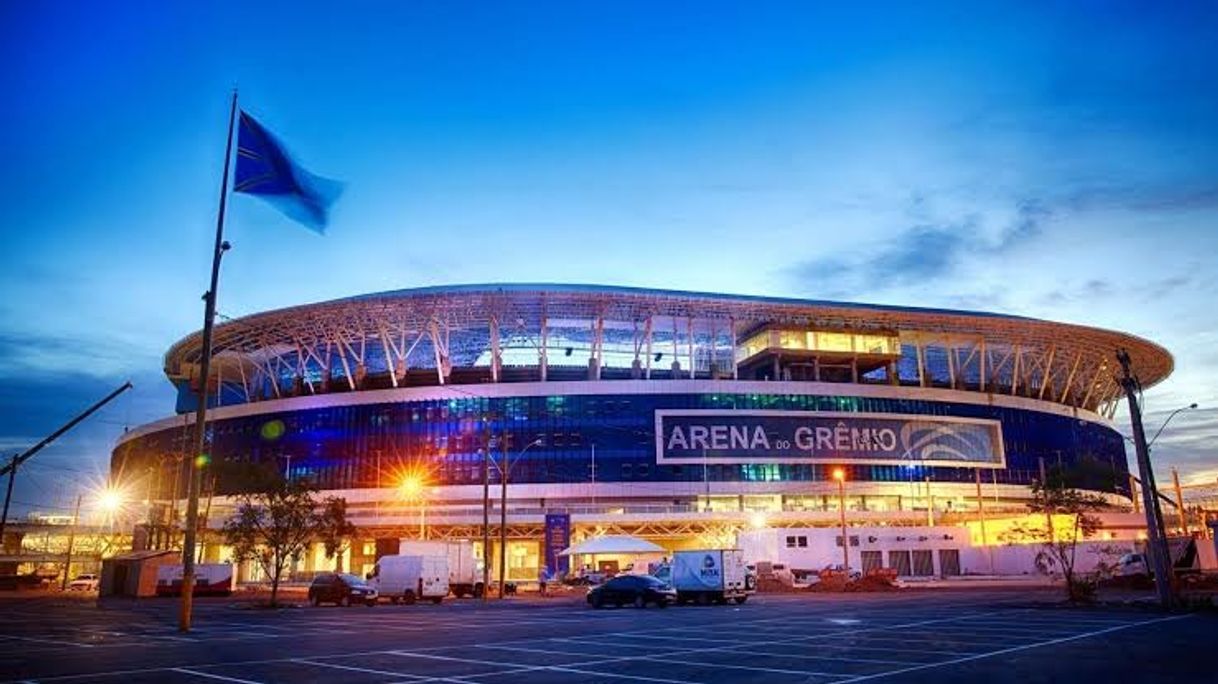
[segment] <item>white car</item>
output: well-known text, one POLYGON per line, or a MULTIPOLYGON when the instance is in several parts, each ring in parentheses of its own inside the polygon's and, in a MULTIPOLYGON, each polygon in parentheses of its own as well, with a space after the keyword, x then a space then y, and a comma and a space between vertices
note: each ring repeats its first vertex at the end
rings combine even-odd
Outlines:
POLYGON ((67 589, 70 591, 98 591, 99 579, 96 574, 80 574, 68 584, 67 589))

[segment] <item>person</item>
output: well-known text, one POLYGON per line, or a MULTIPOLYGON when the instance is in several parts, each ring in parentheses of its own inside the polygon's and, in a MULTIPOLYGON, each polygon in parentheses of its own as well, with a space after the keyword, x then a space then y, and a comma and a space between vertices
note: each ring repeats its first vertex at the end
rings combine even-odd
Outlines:
POLYGON ((544 565, 540 568, 539 577, 539 592, 541 597, 547 597, 547 584, 549 577, 549 567, 544 565))

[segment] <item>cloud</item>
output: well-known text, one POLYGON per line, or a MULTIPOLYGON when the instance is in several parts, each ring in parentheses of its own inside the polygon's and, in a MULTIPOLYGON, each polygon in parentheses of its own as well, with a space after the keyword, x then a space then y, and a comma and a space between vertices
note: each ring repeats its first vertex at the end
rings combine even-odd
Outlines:
POLYGON ((141 365, 142 358, 155 358, 155 349, 145 340, 141 342, 124 340, 115 335, 89 334, 99 332, 86 329, 78 335, 51 335, 34 332, 0 332, 0 378, 67 373, 97 377, 108 377, 141 365))
POLYGON ((1154 213, 1182 211, 1207 211, 1218 210, 1218 180, 1195 182, 1185 187, 1173 184, 1101 185, 1077 188, 1061 200, 1062 207, 1074 211, 1106 211, 1117 210, 1154 213))
POLYGON ((1110 297, 1118 290, 1113 283, 1104 279, 1092 278, 1076 286, 1067 286, 1054 289, 1039 296, 1035 303, 1047 307, 1056 307, 1073 301, 1092 301, 1110 297))
MULTIPOLYGON (((841 296, 867 289, 888 288, 944 279, 954 274, 965 261, 981 258, 998 258, 1033 241, 1042 233, 1044 225, 1054 213, 1039 201, 1028 200, 1017 203, 1013 219, 999 231, 998 236, 987 239, 986 221, 981 214, 971 214, 946 222, 916 224, 877 249, 869 245, 866 252, 854 256, 821 258, 805 261, 788 269, 788 277, 796 281, 796 288, 826 293, 825 282, 834 284, 828 291, 829 296, 841 296)), ((919 193, 914 193, 907 208, 909 215, 925 215, 926 197, 919 193)))
POLYGON ((1080 302, 1093 303, 1118 297, 1137 297, 1148 303, 1159 302, 1196 283, 1196 277, 1192 274, 1172 276, 1147 282, 1135 281, 1130 286, 1122 286, 1107 279, 1093 278, 1077 284, 1067 284, 1044 293, 1035 299, 1036 304, 1045 307, 1058 307, 1068 303, 1076 303, 1080 302))

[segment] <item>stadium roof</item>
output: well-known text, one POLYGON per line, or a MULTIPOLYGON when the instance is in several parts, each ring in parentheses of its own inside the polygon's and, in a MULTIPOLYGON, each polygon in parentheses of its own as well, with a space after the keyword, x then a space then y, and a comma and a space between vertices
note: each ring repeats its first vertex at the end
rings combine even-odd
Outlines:
MULTIPOLYGON (((1159 345, 1134 335, 1084 326, 995 313, 801 299, 593 285, 515 283, 438 286, 382 292, 268 311, 221 323, 215 330, 215 373, 248 387, 262 377, 277 397, 283 384, 303 380, 311 393, 318 378, 343 377, 355 391, 366 375, 391 374, 394 388, 405 369, 437 368, 436 381, 443 384, 450 369, 494 366, 494 381, 501 381, 500 366, 517 364, 527 353, 537 360, 558 349, 578 349, 597 358, 598 365, 609 365, 632 353, 636 361, 655 343, 677 355, 688 348, 688 371, 700 357, 715 365, 725 356, 733 359, 740 337, 766 326, 828 331, 877 332, 900 335, 901 344, 915 347, 920 382, 937 382, 933 374, 951 375, 951 386, 971 384, 985 392, 1000 386, 1016 393, 1092 408, 1120 397, 1114 374, 1116 350, 1126 349, 1144 386, 1150 386, 1171 374, 1173 357, 1159 345)), ((197 372, 202 336, 197 332, 177 342, 165 356, 165 369, 171 380, 190 380, 197 372)), ((552 354, 540 364, 560 365, 563 361, 552 354)))

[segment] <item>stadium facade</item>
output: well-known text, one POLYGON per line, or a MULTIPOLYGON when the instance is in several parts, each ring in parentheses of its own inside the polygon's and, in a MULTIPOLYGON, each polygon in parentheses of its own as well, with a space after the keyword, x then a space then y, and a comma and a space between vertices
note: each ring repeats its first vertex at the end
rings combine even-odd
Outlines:
MULTIPOLYGON (((850 518, 870 524, 919 524, 968 516, 980 508, 1021 510, 1042 467, 1060 465, 1088 472, 1087 487, 1119 500, 1130 495, 1124 439, 1110 422, 1123 395, 1114 374, 1116 350, 1126 349, 1145 387, 1164 379, 1173 369, 1170 353, 1150 341, 1114 331, 989 313, 597 286, 511 284, 434 287, 382 293, 262 313, 218 324, 208 394, 211 467, 203 480, 213 529, 247 483, 230 464, 264 464, 345 497, 366 541, 352 550, 357 570, 373 539, 425 535, 431 538, 480 538, 484 469, 488 460, 493 522, 499 521, 500 463, 508 460, 507 520, 513 574, 534 577, 545 514, 569 513, 576 538, 599 531, 639 534, 674 547, 727 541, 744 526, 825 526, 837 523, 839 491, 833 472, 842 470, 850 518)), ((201 346, 198 332, 176 343, 165 356, 165 372, 179 389, 176 415, 125 433, 112 455, 112 478, 135 484, 170 507, 183 496, 201 346)))

